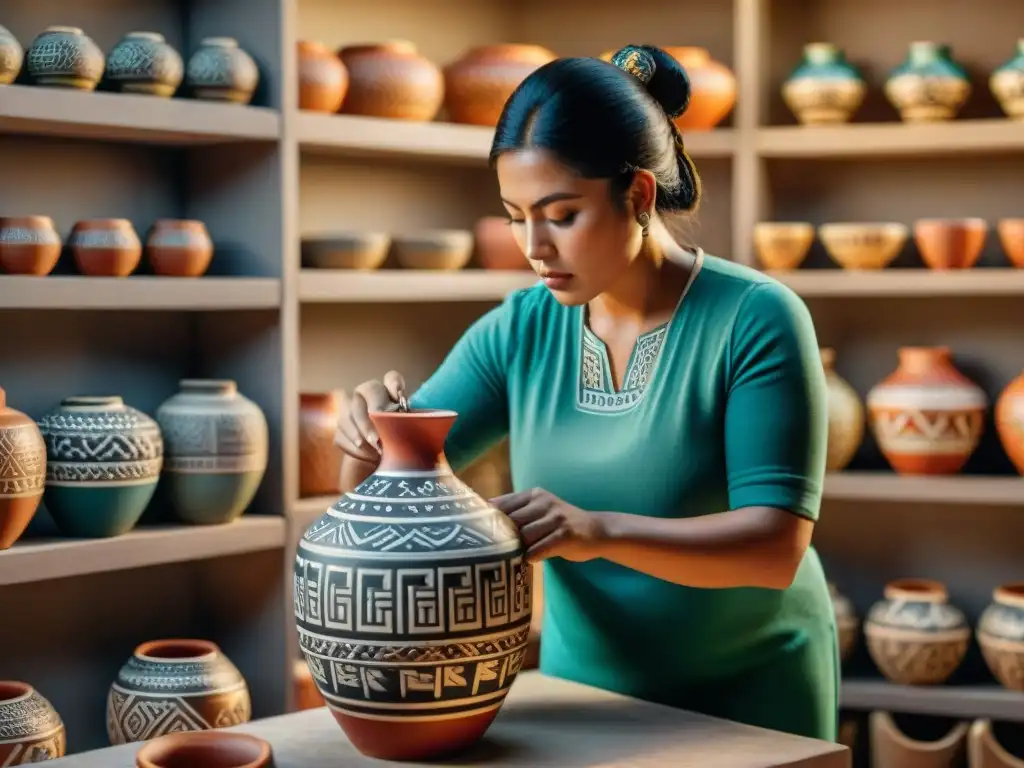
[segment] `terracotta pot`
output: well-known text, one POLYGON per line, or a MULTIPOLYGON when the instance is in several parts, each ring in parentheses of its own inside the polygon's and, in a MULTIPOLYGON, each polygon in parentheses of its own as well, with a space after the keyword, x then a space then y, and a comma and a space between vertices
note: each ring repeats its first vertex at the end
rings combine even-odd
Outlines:
POLYGON ((992 602, 981 614, 977 628, 977 638, 987 665, 994 677, 1006 688, 1024 693, 1024 582, 1003 584, 993 591, 992 602))
POLYGON ((50 26, 37 36, 30 46, 26 55, 26 70, 36 85, 62 87, 88 91, 93 91, 101 79, 105 66, 104 54, 94 41, 79 28, 68 26, 50 26))
POLYGON ((869 654, 884 676, 892 682, 908 685, 940 684, 946 681, 961 664, 968 648, 971 631, 964 614, 949 602, 945 586, 939 582, 923 579, 900 579, 886 584, 883 600, 872 606, 865 621, 864 630, 869 654))
POLYGON ((884 269, 898 256, 905 244, 910 230, 906 225, 894 222, 872 223, 857 223, 831 223, 820 226, 818 232, 821 241, 831 259, 841 267, 849 270, 884 269))
POLYGON ((107 729, 111 744, 138 742, 181 731, 200 731, 234 726, 248 722, 251 717, 251 702, 248 687, 240 672, 223 654, 217 645, 205 640, 182 639, 148 641, 138 646, 131 657, 121 668, 109 691, 107 702, 107 729))
POLYGON ((299 41, 297 45, 299 76, 299 109, 318 112, 333 113, 338 112, 345 98, 349 84, 349 77, 347 69, 338 56, 320 42, 312 41, 299 41))
POLYGON ((1012 380, 1002 392, 997 400, 994 411, 995 425, 1004 450, 1020 474, 1024 475, 1024 371, 1019 376, 1012 380))
POLYGON ((914 240, 923 261, 929 268, 937 270, 966 269, 973 267, 977 262, 982 252, 988 230, 988 223, 982 218, 967 218, 963 219, 922 219, 914 222, 914 240))
POLYGON ((14 681, 0 681, 0 766, 6 767, 41 763, 66 756, 66 731, 61 718, 48 700, 43 697, 28 684, 14 681))
POLYGON ((6 405, 6 392, 0 387, 0 550, 6 550, 14 544, 26 529, 38 508, 44 492, 46 475, 46 445, 37 424, 25 414, 6 405))
POLYGON ((66 536, 89 538, 111 537, 126 533, 136 525, 154 495, 163 461, 163 441, 157 423, 145 414, 126 405, 120 396, 80 397, 64 398, 59 407, 39 420, 39 426, 47 447, 47 475, 44 503, 59 530, 66 536))
POLYGON ((515 240, 507 218, 500 216, 486 216, 477 221, 474 231, 475 248, 478 260, 483 268, 491 270, 531 270, 532 268, 523 251, 515 240))
POLYGON ((753 236, 755 251, 763 267, 769 270, 790 270, 797 269, 805 259, 814 240, 815 235, 814 226, 805 222, 758 222, 755 226, 753 236))
POLYGON ((183 732, 162 736, 144 745, 136 754, 136 768, 271 768, 273 764, 273 753, 270 744, 265 740, 252 735, 233 732, 183 732))
POLYGON ((178 51, 168 44, 162 34, 148 31, 129 32, 116 44, 107 57, 105 76, 123 92, 162 97, 171 97, 184 79, 184 63, 178 51))
POLYGON ((950 46, 930 41, 918 41, 910 43, 906 59, 892 71, 884 86, 885 94, 905 122, 934 122, 950 120, 956 116, 971 94, 971 85, 966 70, 953 58, 950 46))
POLYGON ((340 472, 342 456, 341 450, 334 445, 334 438, 340 413, 340 391, 320 393, 300 393, 299 451, 300 455, 300 497, 306 497, 340 493, 340 472))
POLYGON ((871 427, 882 452, 896 473, 911 475, 937 475, 958 473, 977 447, 984 427, 984 417, 989 403, 985 392, 955 368, 948 347, 905 347, 898 350, 899 365, 896 370, 869 392, 867 402, 871 427))
POLYGON ((1017 41, 1015 55, 999 67, 993 71, 989 79, 989 86, 992 93, 999 102, 1003 110, 1008 116, 1018 119, 1024 119, 1024 37, 1017 41))
POLYGON ((246 105, 251 102, 260 78, 258 66, 252 57, 240 47, 238 41, 231 37, 208 37, 201 40, 198 48, 189 60, 186 71, 186 84, 196 99, 225 102, 246 105))
POLYGON ((0 218, 0 269, 9 274, 44 276, 52 272, 58 261, 62 250, 62 240, 55 228, 53 220, 48 216, 29 216, 27 217, 8 217, 0 218))
POLYGON ((158 407, 156 417, 163 434, 166 448, 163 482, 171 507, 179 519, 194 524, 205 525, 229 523, 241 516, 252 502, 263 479, 268 463, 269 438, 267 421, 260 407, 239 392, 235 380, 184 379, 179 382, 179 390, 158 407))
POLYGON ((848 122, 860 107, 866 94, 866 84, 859 70, 848 62, 842 49, 831 43, 817 42, 804 45, 802 60, 782 85, 782 95, 786 104, 802 125, 839 124, 848 122))
POLYGON ((695 131, 710 130, 717 126, 728 116, 735 104, 737 96, 736 78, 728 67, 711 59, 708 50, 698 47, 670 47, 664 49, 682 64, 691 81, 691 101, 686 111, 674 120, 681 131, 695 131))
POLYGON ((957 722, 943 737, 935 740, 921 740, 913 738, 902 731, 888 712, 876 711, 869 716, 871 740, 871 768, 954 768, 961 765, 966 749, 969 722, 957 722))
POLYGON ((488 729, 523 663, 531 621, 531 573, 514 523, 455 477, 443 453, 445 439, 458 414, 450 411, 371 412, 370 416, 384 446, 379 469, 352 492, 343 496, 301 537, 295 561, 294 602, 300 646, 330 710, 356 748, 365 755, 386 760, 425 760, 464 749, 478 741, 488 729))
POLYGON ((146 247, 146 256, 154 273, 161 276, 182 277, 197 277, 203 275, 208 269, 214 253, 214 245, 205 225, 201 220, 160 219, 155 222, 147 236, 146 247))
POLYGON ((968 740, 968 759, 970 768, 1024 768, 1024 759, 1011 754, 999 741, 994 733, 992 721, 987 719, 978 719, 971 724, 968 740))
POLYGON ((445 90, 444 104, 451 122, 493 127, 497 125, 506 102, 518 85, 535 70, 558 57, 555 53, 539 45, 513 44, 494 44, 471 48, 458 59, 444 68, 445 90))
POLYGON ((829 582, 828 586, 838 631, 838 642, 841 662, 847 660, 855 649, 859 631, 859 619, 850 600, 839 592, 835 584, 829 582))
POLYGON ((382 43, 343 47, 338 53, 349 74, 350 85, 340 112, 346 114, 415 121, 429 121, 434 119, 440 109, 444 95, 444 79, 440 68, 420 54, 412 43, 405 41, 394 41, 382 43))
POLYGON ((828 441, 826 467, 828 471, 840 471, 848 465, 863 441, 865 420, 864 408, 857 392, 834 369, 836 353, 832 348, 821 348, 820 353, 825 373, 828 396, 828 441))
POLYGON ((77 222, 74 226, 68 240, 77 268, 83 275, 102 277, 126 277, 136 270, 141 260, 142 244, 131 223, 125 219, 91 219, 77 222))
POLYGON ((1008 218, 998 221, 997 230, 1001 245, 1010 263, 1016 268, 1024 268, 1024 218, 1008 218))
POLYGON ((0 85, 11 84, 17 77, 22 67, 24 56, 24 51, 20 43, 8 29, 0 25, 0 85))

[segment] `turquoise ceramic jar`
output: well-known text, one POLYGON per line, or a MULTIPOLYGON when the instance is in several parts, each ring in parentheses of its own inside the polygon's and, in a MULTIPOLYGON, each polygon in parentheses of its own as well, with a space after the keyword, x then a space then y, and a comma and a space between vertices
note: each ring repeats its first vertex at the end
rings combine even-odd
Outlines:
POLYGON ((109 537, 124 534, 137 524, 154 494, 163 462, 163 443, 157 423, 147 415, 125 404, 121 397, 80 397, 65 398, 58 408, 44 416, 38 423, 47 448, 47 476, 43 502, 61 533, 74 537, 109 537))
POLYGON ((905 122, 933 122, 953 119, 970 97, 971 87, 966 71, 953 57, 950 46, 929 41, 919 41, 910 44, 907 57, 890 75, 885 85, 885 94, 905 122))
POLYGON ((197 524, 216 524, 229 522, 240 516, 253 500, 265 473, 268 461, 268 426, 264 414, 256 404, 238 392, 236 382, 229 380, 188 379, 179 382, 179 391, 158 408, 156 417, 164 436, 166 448, 163 483, 168 501, 176 515, 184 521, 197 524))
POLYGON ((989 82, 990 90, 999 102, 1003 110, 1008 116, 1018 119, 1024 119, 1024 37, 1017 42, 1015 55, 992 73, 989 82))
POLYGON ((866 93, 866 85, 859 71, 847 61, 843 51, 832 43, 818 42, 805 45, 802 59, 782 86, 782 95, 786 104, 801 123, 806 125, 837 124, 848 122, 862 104, 866 93))

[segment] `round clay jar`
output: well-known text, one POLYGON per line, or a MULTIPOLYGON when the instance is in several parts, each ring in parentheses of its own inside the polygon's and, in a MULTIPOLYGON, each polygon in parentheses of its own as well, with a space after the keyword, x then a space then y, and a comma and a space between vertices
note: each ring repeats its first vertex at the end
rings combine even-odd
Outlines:
POLYGON ((4 27, 0 24, 0 85, 6 85, 14 82, 20 72, 24 58, 24 51, 18 40, 4 27))
POLYGON ((429 121, 434 119, 440 109, 444 94, 444 80, 440 68, 419 54, 412 42, 393 41, 377 44, 348 46, 341 49, 339 55, 349 74, 350 80, 348 92, 341 109, 344 114, 416 121, 429 121))
POLYGON ((105 76, 123 92, 162 97, 171 97, 183 81, 184 74, 184 63, 178 51, 168 44, 162 34, 145 31, 134 31, 126 34, 111 50, 107 59, 105 76))
POLYGON ((312 41, 299 41, 297 45, 299 76, 299 108, 303 110, 327 113, 335 113, 339 111, 345 98, 349 84, 349 77, 347 69, 338 56, 320 42, 312 41))
POLYGON ((490 127, 496 126, 506 102, 518 85, 537 68, 555 59, 556 53, 537 45, 511 44, 496 44, 472 48, 445 68, 445 105, 449 118, 452 122, 490 127))
POLYGON ((44 276, 52 272, 58 261, 62 250, 62 241, 50 216, 0 217, 0 269, 8 274, 44 276))
POLYGON ((250 103, 259 82, 259 70, 256 63, 250 55, 240 47, 238 41, 231 37, 209 37, 202 40, 199 47, 189 60, 186 71, 186 84, 197 99, 227 102, 245 105, 250 103))
POLYGON ((26 70, 36 85, 70 88, 91 91, 96 88, 104 72, 105 58, 101 49, 80 28, 65 26, 51 26, 37 36, 26 53, 26 70))
POLYGON ((0 681, 0 766, 15 766, 41 763, 64 757, 66 750, 66 732, 62 719, 50 702, 28 684, 16 681, 0 681))
POLYGON ((155 222, 147 236, 146 245, 146 257, 154 273, 161 276, 182 277, 197 277, 203 275, 209 267, 214 253, 213 242, 203 221, 194 220, 162 219, 155 222))
POLYGON ((125 277, 135 271, 141 261, 142 244, 130 221, 123 219, 93 219, 81 221, 75 224, 68 240, 77 268, 82 275, 104 277, 125 277))

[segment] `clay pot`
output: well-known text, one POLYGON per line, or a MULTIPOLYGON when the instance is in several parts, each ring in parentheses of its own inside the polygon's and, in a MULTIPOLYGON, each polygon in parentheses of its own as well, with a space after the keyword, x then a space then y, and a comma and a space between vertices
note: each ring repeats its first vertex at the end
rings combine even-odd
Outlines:
POLYGON ((461 230, 434 230, 405 235, 396 235, 393 240, 393 248, 397 261, 403 268, 421 270, 457 270, 463 268, 472 256, 473 246, 473 233, 461 230))
POLYGON ((698 47, 671 47, 663 49, 680 62, 688 74, 691 84, 691 99, 687 110, 674 121, 681 131, 699 131, 712 129, 718 125, 728 116, 735 104, 737 96, 736 78, 728 67, 711 59, 708 50, 698 47))
POLYGON ((838 631, 838 643, 841 661, 847 660, 855 648, 859 631, 859 619, 850 600, 839 592, 835 584, 829 582, 828 586, 838 631))
POLYGON ((66 755, 66 731, 61 718, 49 701, 27 684, 14 681, 0 681, 0 765, 6 767, 40 763, 60 758, 66 755))
POLYGON ((107 730, 111 745, 138 742, 181 731, 201 731, 234 726, 248 722, 251 717, 251 702, 248 687, 239 670, 223 654, 217 645, 206 640, 186 639, 169 639, 146 642, 138 646, 119 672, 109 691, 107 702, 107 730))
POLYGON ((48 216, 28 216, 26 217, 8 217, 0 218, 0 269, 9 274, 43 276, 51 273, 58 261, 62 250, 62 240, 55 228, 53 220, 48 216))
POLYGON ((453 122, 491 127, 497 125, 506 102, 518 85, 535 70, 556 58, 556 54, 540 45, 510 44, 494 44, 471 48, 458 59, 444 68, 445 95, 444 102, 449 120, 453 122))
POLYGON ((63 399, 59 408, 45 415, 38 423, 47 448, 47 475, 44 504, 60 531, 66 536, 92 538, 109 537, 124 534, 133 528, 141 517, 154 494, 163 462, 163 442, 157 423, 144 413, 125 405, 120 396, 78 396, 63 399))
POLYGON ((76 222, 68 239, 77 269, 82 275, 102 277, 127 277, 139 266, 142 254, 142 244, 131 223, 125 219, 93 219, 76 222))
POLYGON ((186 72, 186 84, 195 98, 246 105, 251 102, 260 78, 258 66, 252 57, 240 47, 238 41, 231 37, 209 37, 202 39, 198 48, 188 61, 186 72))
POLYGON ((1024 268, 1024 218, 1007 218, 997 222, 997 231, 1001 245, 1011 265, 1017 268, 1024 268))
POLYGON ((987 719, 979 719, 972 723, 968 738, 968 759, 970 768, 1024 768, 1024 759, 1011 754, 998 740, 994 732, 992 721, 987 719))
POLYGON ((863 441, 865 420, 864 409, 858 394, 834 369, 835 359, 835 350, 830 348, 821 348, 820 353, 826 379, 828 406, 828 440, 826 466, 828 471, 840 471, 848 465, 863 441))
POLYGON ((924 264, 934 270, 969 269, 976 264, 981 254, 988 231, 988 223, 982 218, 966 218, 964 219, 922 219, 914 222, 914 239, 924 264))
POLYGON ((833 43, 819 42, 804 45, 803 58, 781 87, 783 99, 802 125, 822 125, 847 123, 861 106, 867 90, 865 81, 858 70, 846 60, 844 52, 833 43))
POLYGON ((923 740, 913 738, 902 731, 888 712, 877 711, 870 714, 871 768, 951 768, 962 764, 970 722, 957 722, 941 739, 923 740))
POLYGON ((334 444, 334 438, 340 413, 340 391, 318 393, 300 393, 299 445, 300 461, 299 484, 301 497, 307 497, 340 493, 339 483, 342 453, 334 444))
POLYGON ((0 550, 9 549, 21 536, 37 511, 44 492, 46 475, 46 445, 36 423, 25 414, 6 405, 6 392, 0 387, 0 550))
POLYGON ((903 347, 898 350, 899 365, 896 370, 871 390, 867 397, 870 424, 883 455, 899 475, 935 475, 954 474, 960 470, 976 449, 984 427, 984 417, 989 403, 985 392, 955 368, 948 347, 903 347))
POLYGON ((442 449, 457 414, 449 410, 370 413, 384 448, 379 468, 352 492, 343 496, 301 537, 295 561, 294 602, 300 646, 329 709, 355 747, 365 755, 381 759, 423 761, 462 750, 478 741, 493 721, 524 660, 530 628, 532 575, 515 524, 454 476, 442 449))
POLYGON ((754 228, 753 238, 755 251, 763 267, 769 270, 796 270, 806 258, 815 237, 814 226, 805 222, 758 222, 754 228))
POLYGON ((26 55, 26 70, 36 85, 62 87, 88 91, 93 91, 100 81, 104 71, 105 59, 102 50, 80 28, 67 26, 50 26, 36 37, 30 46, 26 55))
POLYGON ((1001 585, 993 591, 992 602, 981 614, 977 628, 977 638, 987 665, 994 677, 1006 688, 1024 693, 1024 582, 1001 585))
POLYGON ((1024 475, 1024 372, 1011 381, 998 397, 994 411, 996 429, 1005 452, 1020 474, 1024 475))
POLYGON ((172 733, 153 740, 142 747, 136 754, 136 768, 271 768, 273 761, 272 748, 268 742, 256 736, 233 732, 208 732, 195 732, 172 733))
POLYGON ((971 631, 964 614, 948 602, 946 587, 939 582, 923 579, 900 579, 886 584, 883 600, 872 606, 865 621, 864 630, 869 654, 884 676, 892 682, 909 685, 941 684, 946 681, 961 664, 968 647, 971 631))
POLYGON ((1015 55, 991 73, 989 80, 989 86, 992 93, 996 98, 1007 115, 1017 119, 1024 119, 1024 38, 1017 40, 1015 55))
POLYGON ((155 417, 163 433, 166 448, 163 482, 171 507, 181 520, 195 524, 221 524, 231 522, 243 514, 254 498, 267 469, 269 437, 266 418, 259 406, 238 392, 236 381, 227 380, 184 379, 179 382, 179 390, 158 407, 155 417))
POLYGON ((386 259, 391 242, 390 235, 380 232, 342 232, 328 235, 304 238, 301 245, 302 267, 317 269, 338 269, 373 270, 382 266, 386 259))
POLYGON ((0 25, 0 85, 6 85, 14 82, 20 72, 24 57, 24 51, 20 43, 8 29, 0 25))
POLYGON ((884 86, 885 94, 905 122, 934 122, 954 119, 969 97, 971 92, 970 81, 964 68, 953 59, 950 46, 929 41, 910 42, 907 58, 892 71, 884 86))
POLYGON ((890 222, 886 223, 835 223, 825 224, 819 227, 818 234, 830 258, 842 268, 850 270, 883 269, 889 266, 902 250, 908 238, 909 228, 901 223, 890 222))
POLYGON ((208 269, 214 253, 214 245, 203 221, 193 220, 162 219, 156 221, 148 234, 146 244, 146 255, 153 272, 158 275, 176 277, 197 277, 203 275, 208 269))
POLYGON ((429 121, 434 119, 440 109, 444 96, 444 79, 440 68, 418 53, 414 45, 406 40, 344 47, 339 51, 340 59, 347 69, 350 77, 349 89, 341 109, 344 114, 416 121, 429 121))
POLYGON ((474 231, 475 251, 482 268, 501 271, 520 270, 531 270, 532 268, 523 251, 515 240, 506 217, 496 216, 487 216, 477 220, 474 231))
POLYGON ((184 63, 178 51, 168 44, 162 34, 145 31, 135 31, 125 35, 108 54, 106 65, 106 77, 123 92, 168 98, 172 96, 181 84, 184 76, 184 63))
POLYGON ((347 69, 338 57, 322 43, 314 41, 298 41, 297 50, 299 77, 299 109, 318 112, 333 113, 338 112, 345 98, 349 83, 349 77, 347 69))

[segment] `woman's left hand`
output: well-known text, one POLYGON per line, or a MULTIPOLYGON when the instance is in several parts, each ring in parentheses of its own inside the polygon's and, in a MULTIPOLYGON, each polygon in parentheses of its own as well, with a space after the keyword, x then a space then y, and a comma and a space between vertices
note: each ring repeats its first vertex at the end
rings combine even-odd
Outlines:
POLYGON ((596 557, 596 545, 604 536, 604 528, 600 514, 586 511, 570 504, 543 489, 535 488, 531 490, 501 495, 490 502, 509 516, 519 529, 527 548, 527 559, 532 562, 558 557, 577 562, 583 562, 596 557))

